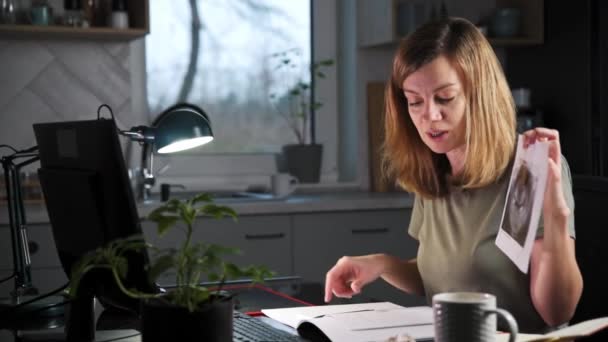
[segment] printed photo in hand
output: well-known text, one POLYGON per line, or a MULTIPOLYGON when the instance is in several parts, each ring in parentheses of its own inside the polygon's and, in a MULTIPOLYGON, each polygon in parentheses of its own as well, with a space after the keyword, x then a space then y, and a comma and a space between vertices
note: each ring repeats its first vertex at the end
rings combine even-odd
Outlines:
POLYGON ((538 230, 547 178, 548 164, 548 142, 537 142, 524 149, 523 144, 523 136, 519 135, 517 149, 508 187, 501 221, 496 239, 496 244, 502 252, 506 254, 522 272, 527 274, 532 247, 538 230))
POLYGON ((524 246, 530 224, 535 185, 535 180, 526 162, 522 161, 518 169, 514 169, 515 177, 507 199, 502 229, 510 235, 519 245, 524 246))

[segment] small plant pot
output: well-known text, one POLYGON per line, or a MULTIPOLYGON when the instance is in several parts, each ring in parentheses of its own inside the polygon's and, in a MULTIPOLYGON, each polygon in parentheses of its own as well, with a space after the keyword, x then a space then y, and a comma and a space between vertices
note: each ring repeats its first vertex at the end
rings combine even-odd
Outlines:
POLYGON ((233 342, 233 302, 231 297, 221 297, 210 303, 204 305, 192 313, 186 308, 176 306, 159 299, 146 300, 142 302, 142 318, 141 322, 142 342, 191 341, 206 341, 233 342))
POLYGON ((318 144, 293 144, 283 146, 282 151, 284 158, 287 172, 296 177, 297 177, 300 183, 318 183, 320 179, 321 164, 322 158, 322 145, 318 144))

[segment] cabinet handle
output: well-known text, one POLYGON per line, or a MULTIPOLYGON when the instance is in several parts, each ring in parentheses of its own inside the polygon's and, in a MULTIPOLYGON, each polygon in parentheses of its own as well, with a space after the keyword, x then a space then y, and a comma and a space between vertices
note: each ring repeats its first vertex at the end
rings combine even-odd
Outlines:
POLYGON ((385 227, 381 227, 383 228, 367 228, 353 229, 351 230, 352 234, 383 234, 389 232, 389 229, 385 227))
POLYGON ((248 240, 263 240, 276 239, 280 239, 285 237, 285 233, 271 233, 269 234, 246 234, 245 237, 248 240))

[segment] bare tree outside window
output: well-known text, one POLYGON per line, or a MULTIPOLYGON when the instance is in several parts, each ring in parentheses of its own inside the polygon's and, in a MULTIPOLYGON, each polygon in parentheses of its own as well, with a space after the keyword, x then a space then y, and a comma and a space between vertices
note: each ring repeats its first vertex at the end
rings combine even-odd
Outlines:
POLYGON ((276 88, 277 71, 272 56, 278 52, 294 48, 302 52, 302 63, 309 64, 311 43, 310 0, 155 0, 150 2, 151 31, 146 40, 146 58, 148 102, 152 114, 156 115, 174 103, 185 101, 201 106, 210 116, 216 138, 213 143, 200 149, 195 153, 245 153, 278 152, 283 144, 294 143, 294 138, 284 120, 270 101, 270 95, 276 88))

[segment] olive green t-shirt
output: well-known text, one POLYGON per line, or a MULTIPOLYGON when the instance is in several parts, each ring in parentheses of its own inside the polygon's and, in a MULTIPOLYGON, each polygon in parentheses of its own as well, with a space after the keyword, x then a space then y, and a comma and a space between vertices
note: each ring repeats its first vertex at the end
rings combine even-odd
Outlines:
MULTIPOLYGON (((468 190, 454 189, 447 197, 429 200, 416 197, 409 227, 409 234, 419 241, 417 260, 427 299, 430 304, 433 295, 440 292, 457 291, 473 291, 490 293, 497 296, 497 306, 509 311, 516 318, 521 332, 536 333, 544 332, 549 328, 534 308, 530 294, 530 275, 522 273, 515 265, 495 244, 506 198, 506 194, 511 171, 509 169, 497 182, 483 188, 468 190)), ((574 213, 574 202, 572 192, 570 171, 564 157, 562 160, 562 184, 565 197, 570 209, 574 213)), ((573 213, 568 220, 569 234, 575 238, 573 213)), ((541 216, 537 238, 543 237, 543 220, 541 216)))

